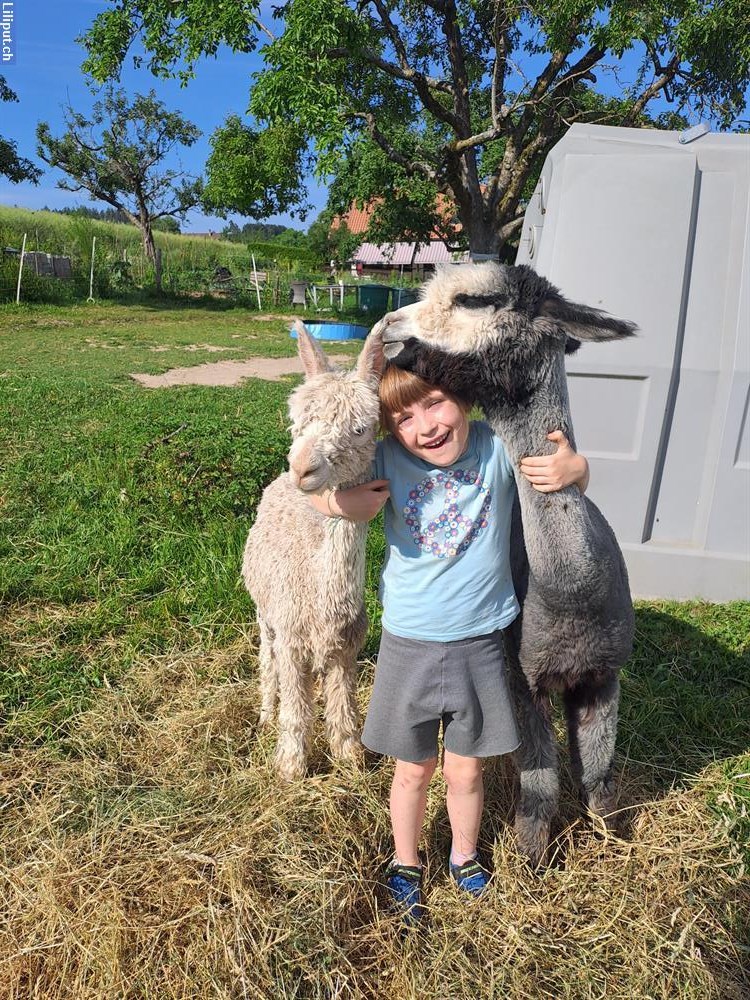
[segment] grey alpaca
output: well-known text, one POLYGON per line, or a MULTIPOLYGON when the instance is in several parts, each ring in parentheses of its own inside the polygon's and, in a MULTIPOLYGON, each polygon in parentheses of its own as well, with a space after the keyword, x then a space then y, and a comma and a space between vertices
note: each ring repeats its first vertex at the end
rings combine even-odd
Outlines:
MULTIPOLYGON (((545 862, 559 791, 557 748, 550 718, 550 692, 563 692, 572 767, 586 806, 595 815, 606 817, 616 809, 613 767, 619 696, 619 670, 632 651, 634 619, 625 564, 613 532, 596 506, 574 486, 545 495, 517 476, 520 517, 516 508, 511 543, 511 566, 522 613, 506 634, 506 647, 523 741, 516 757, 521 782, 515 822, 518 847, 535 867, 545 862)), ((579 348, 581 340, 601 341, 633 335, 634 325, 565 299, 556 288, 529 268, 487 263, 443 268, 424 289, 422 301, 385 316, 381 328, 387 358, 479 404, 504 444, 515 469, 524 456, 549 453, 555 448, 546 435, 560 428, 574 445, 563 355, 579 348)))
POLYGON ((365 545, 367 524, 321 515, 309 503, 306 494, 356 485, 370 478, 379 412, 378 385, 382 367, 382 346, 377 335, 368 337, 353 371, 335 369, 302 323, 297 321, 298 348, 307 380, 289 396, 292 439, 288 472, 281 475, 264 490, 245 548, 242 570, 243 580, 255 603, 260 634, 261 725, 271 720, 278 700, 279 718, 275 764, 280 775, 288 781, 305 773, 313 719, 315 677, 322 682, 325 723, 333 756, 355 758, 359 752, 359 720, 356 697, 356 659, 365 637, 367 622, 364 601, 365 545))

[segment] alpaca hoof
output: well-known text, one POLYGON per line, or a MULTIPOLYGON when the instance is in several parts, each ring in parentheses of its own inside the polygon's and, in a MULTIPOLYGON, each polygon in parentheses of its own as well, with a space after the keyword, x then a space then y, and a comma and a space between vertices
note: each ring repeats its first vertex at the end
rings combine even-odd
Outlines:
POLYGON ((621 817, 616 811, 614 803, 608 802, 605 808, 601 808, 596 803, 596 809, 592 803, 589 803, 587 810, 595 831, 603 836, 610 834, 617 836, 620 831, 621 817))
POLYGON ((531 869, 536 871, 545 868, 550 837, 550 827, 549 823, 523 815, 517 815, 515 822, 515 835, 518 852, 525 857, 531 869))
POLYGON ((273 718, 273 710, 262 709, 260 713, 258 721, 258 725, 260 728, 264 728, 268 726, 271 722, 273 718))
POLYGON ((338 760, 344 760, 359 763, 363 760, 363 749, 358 735, 351 735, 343 740, 331 743, 331 752, 333 757, 338 760))
POLYGON ((293 755, 277 750, 275 758, 275 768, 280 778, 285 781, 290 782, 301 778, 305 775, 306 765, 304 756, 293 755))
POLYGON ((585 796, 587 812, 593 817, 596 826, 610 832, 616 832, 618 820, 616 795, 610 789, 603 787, 585 796))

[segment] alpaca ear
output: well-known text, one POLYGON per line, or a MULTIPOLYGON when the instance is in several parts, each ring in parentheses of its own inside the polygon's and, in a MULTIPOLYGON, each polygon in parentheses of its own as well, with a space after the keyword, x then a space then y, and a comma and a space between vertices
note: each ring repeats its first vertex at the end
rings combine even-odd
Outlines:
POLYGON ((384 365, 384 359, 382 335, 382 324, 377 324, 371 331, 366 339, 357 361, 356 370, 360 377, 366 380, 372 378, 380 380, 384 365))
MULTIPOLYGON (((638 328, 634 323, 616 318, 604 312, 579 304, 570 302, 560 295, 548 293, 539 305, 537 313, 537 318, 553 321, 563 328, 569 339, 588 341, 606 341, 634 335, 638 328)), ((578 349, 574 346, 572 350, 578 349)))
POLYGON ((320 373, 333 370, 331 364, 320 346, 300 320, 296 320, 294 326, 297 333, 298 345, 298 353, 307 379, 320 373))

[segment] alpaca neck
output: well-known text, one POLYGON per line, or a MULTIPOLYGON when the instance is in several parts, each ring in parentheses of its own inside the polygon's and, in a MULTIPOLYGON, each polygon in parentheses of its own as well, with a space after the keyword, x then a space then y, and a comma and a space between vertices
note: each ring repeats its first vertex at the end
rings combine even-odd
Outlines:
POLYGON ((478 400, 493 427, 502 439, 510 458, 516 463, 528 455, 541 455, 555 453, 556 445, 547 440, 547 433, 560 429, 575 448, 563 354, 551 362, 540 374, 535 383, 529 382, 520 384, 510 380, 489 386, 478 400))
MULTIPOLYGON (((324 517, 325 532, 323 544, 319 554, 321 569, 318 575, 321 601, 328 608, 329 614, 338 613, 349 619, 361 605, 365 582, 365 545, 368 526, 366 522, 358 522, 342 517, 324 517)), ((370 478, 368 469, 366 473, 339 483, 333 489, 347 489, 365 482, 370 478)))
POLYGON ((531 573, 539 585, 557 592, 562 579, 590 580, 591 564, 597 557, 591 546, 589 519, 585 501, 576 485, 551 493, 542 493, 534 489, 518 471, 520 461, 527 456, 553 454, 558 446, 546 439, 550 431, 561 430, 574 448, 574 442, 563 360, 543 384, 532 391, 521 404, 496 396, 481 401, 489 421, 495 432, 502 440, 509 458, 515 470, 524 531, 524 539, 531 573))
POLYGON ((326 518, 324 542, 319 552, 320 561, 317 576, 321 608, 325 611, 325 621, 353 621, 361 611, 365 582, 365 559, 367 523, 355 522, 345 518, 326 518))

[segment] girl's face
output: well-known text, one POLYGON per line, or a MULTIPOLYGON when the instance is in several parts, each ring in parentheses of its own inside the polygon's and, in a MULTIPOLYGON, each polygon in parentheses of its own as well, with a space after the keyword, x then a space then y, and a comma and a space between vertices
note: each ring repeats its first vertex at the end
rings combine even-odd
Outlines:
POLYGON ((467 448, 469 435, 469 422, 467 414, 459 405, 436 388, 430 391, 424 399, 392 414, 392 424, 395 438, 411 453, 432 465, 442 467, 451 465, 460 458, 467 448))

